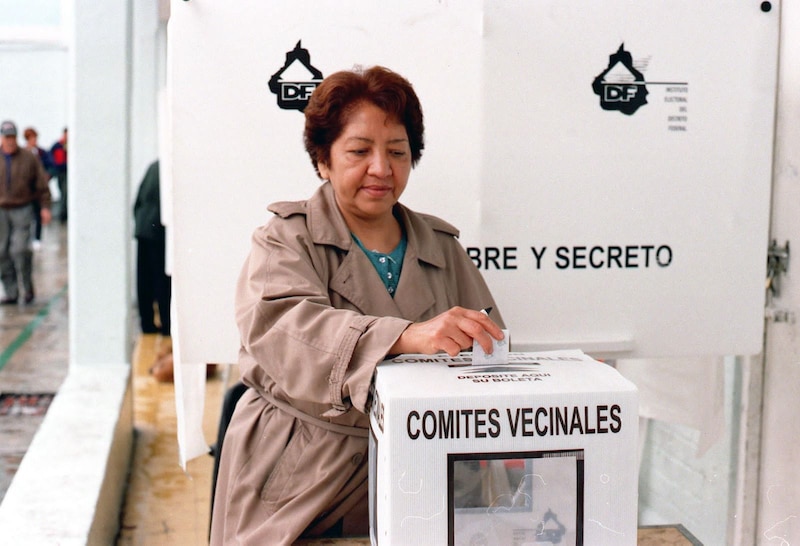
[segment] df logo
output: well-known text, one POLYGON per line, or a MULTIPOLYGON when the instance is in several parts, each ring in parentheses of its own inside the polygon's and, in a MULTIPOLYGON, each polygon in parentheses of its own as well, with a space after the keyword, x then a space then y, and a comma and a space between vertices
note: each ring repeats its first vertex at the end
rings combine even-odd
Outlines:
POLYGON ((278 105, 281 109, 305 111, 304 110, 312 93, 323 78, 323 74, 311 64, 309 51, 302 47, 299 40, 294 49, 286 53, 285 62, 282 68, 272 75, 269 81, 269 90, 277 96, 278 105))
POLYGON ((631 54, 624 49, 624 44, 621 44, 617 52, 609 56, 609 62, 607 68, 594 79, 592 86, 594 93, 600 97, 600 106, 605 110, 617 110, 627 115, 631 115, 647 102, 646 97, 648 93, 643 74, 634 67, 631 54))

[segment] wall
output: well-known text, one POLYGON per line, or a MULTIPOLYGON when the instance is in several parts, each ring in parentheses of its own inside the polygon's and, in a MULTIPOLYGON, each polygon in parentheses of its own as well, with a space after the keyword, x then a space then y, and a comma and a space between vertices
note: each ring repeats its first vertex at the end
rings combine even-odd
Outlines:
POLYGON ((800 275, 800 221, 797 214, 800 192, 800 3, 784 1, 782 9, 782 30, 780 76, 773 186, 773 209, 771 237, 780 245, 790 244, 788 270, 780 280, 780 291, 770 302, 770 309, 776 313, 778 320, 769 320, 766 333, 760 470, 757 533, 759 544, 784 545, 800 543, 800 487, 797 480, 797 447, 800 443, 800 399, 797 394, 800 381, 800 293, 798 282, 800 275), (789 320, 780 320, 781 312, 786 312, 789 320))
POLYGON ((130 361, 130 258, 129 245, 131 238, 130 159, 131 51, 130 4, 126 0, 98 3, 87 0, 75 0, 74 5, 74 33, 71 46, 70 127, 69 188, 75 198, 69 201, 70 334, 70 365, 89 365, 130 361), (93 32, 80 32, 83 28, 93 32))
MULTIPOLYGON (((35 2, 27 2, 23 0, 1 0, 0 8, 0 72, 3 76, 3 84, 0 88, 0 118, 13 120, 17 123, 20 133, 28 126, 34 126, 39 134, 39 145, 47 149, 60 137, 63 127, 67 125, 68 111, 67 83, 69 66, 66 36, 61 25, 61 12, 58 0, 39 0, 35 2)), ((20 134, 20 144, 24 143, 20 134)))
POLYGON ((767 320, 764 354, 749 358, 737 358, 727 364, 725 398, 726 416, 724 437, 703 458, 694 456, 698 439, 696 432, 677 425, 662 422, 652 425, 646 439, 640 482, 640 508, 643 523, 682 522, 706 544, 785 545, 800 543, 800 487, 796 486, 797 462, 793 446, 800 445, 800 426, 797 387, 800 382, 800 326, 799 320, 800 292, 797 288, 800 263, 797 256, 791 257, 792 245, 795 255, 800 237, 797 204, 800 199, 800 76, 800 4, 783 1, 781 8, 781 33, 773 179, 771 237, 780 245, 790 242, 789 270, 780 280, 780 293, 768 301, 769 314, 780 318, 767 320), (724 532, 714 510, 722 504, 726 507, 728 531, 724 532), (732 483, 726 497, 724 487, 726 478, 732 483))

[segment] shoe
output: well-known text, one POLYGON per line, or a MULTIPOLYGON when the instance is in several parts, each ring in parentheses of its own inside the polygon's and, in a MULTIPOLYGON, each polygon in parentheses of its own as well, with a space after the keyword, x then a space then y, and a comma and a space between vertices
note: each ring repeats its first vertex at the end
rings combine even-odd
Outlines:
POLYGON ((27 292, 24 298, 24 302, 27 304, 30 304, 34 299, 34 294, 33 292, 29 292, 28 294, 27 292))
POLYGON ((1 299, 0 300, 0 304, 3 305, 13 305, 17 304, 18 300, 18 298, 14 297, 13 298, 9 297, 5 297, 1 299))
POLYGON ((40 240, 34 240, 32 243, 32 249, 33 251, 37 251, 40 250, 42 245, 40 240))

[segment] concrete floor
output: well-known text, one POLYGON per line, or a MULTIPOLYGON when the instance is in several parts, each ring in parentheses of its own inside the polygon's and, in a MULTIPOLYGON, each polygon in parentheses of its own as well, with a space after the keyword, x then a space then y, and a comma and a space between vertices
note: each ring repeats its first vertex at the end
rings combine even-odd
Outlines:
MULTIPOLYGON (((140 335, 132 358, 135 442, 133 462, 128 484, 127 496, 122 510, 118 545, 198 545, 207 544, 208 537, 213 460, 212 456, 202 456, 188 462, 186 472, 179 466, 174 389, 172 382, 160 382, 147 372, 170 341, 158 334, 140 335)), ((219 370, 208 380, 204 431, 208 443, 212 444, 215 440, 222 398, 229 370, 219 370)))
MULTIPOLYGON (((121 511, 117 545, 207 545, 213 458, 202 456, 189 462, 185 473, 179 465, 173 383, 157 381, 148 371, 158 356, 169 344, 170 340, 159 335, 137 335, 134 351, 131 356, 135 431, 133 460, 128 480, 126 497, 121 511)), ((56 223, 45 228, 41 248, 34 253, 34 280, 37 298, 32 305, 0 306, 0 396, 6 395, 5 415, 0 414, 0 503, 43 418, 47 397, 9 398, 9 394, 44 394, 57 392, 68 372, 68 339, 67 250, 66 227, 56 223)), ((224 390, 236 379, 234 367, 221 367, 207 380, 204 432, 209 445, 214 443, 224 390)), ((675 526, 639 529, 638 544, 650 546, 673 544, 699 545, 685 529, 675 526)), ((314 545, 361 546, 369 544, 368 539, 323 540, 297 542, 306 546, 314 545)))

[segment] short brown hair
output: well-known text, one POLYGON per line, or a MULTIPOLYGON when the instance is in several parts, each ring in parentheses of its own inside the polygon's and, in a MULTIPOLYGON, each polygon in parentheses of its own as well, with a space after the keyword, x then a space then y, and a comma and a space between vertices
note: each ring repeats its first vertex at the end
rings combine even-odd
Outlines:
POLYGON ((405 126, 411 151, 412 167, 417 164, 424 148, 424 131, 423 116, 419 100, 410 83, 400 75, 384 67, 375 66, 366 70, 358 69, 337 72, 325 78, 313 93, 304 111, 305 117, 304 143, 315 169, 319 175, 318 163, 329 164, 331 146, 343 131, 348 116, 353 107, 360 102, 365 101, 375 105, 405 126))
POLYGON ((29 127, 24 130, 23 135, 26 140, 30 138, 32 136, 38 136, 38 134, 36 130, 32 127, 29 127))

